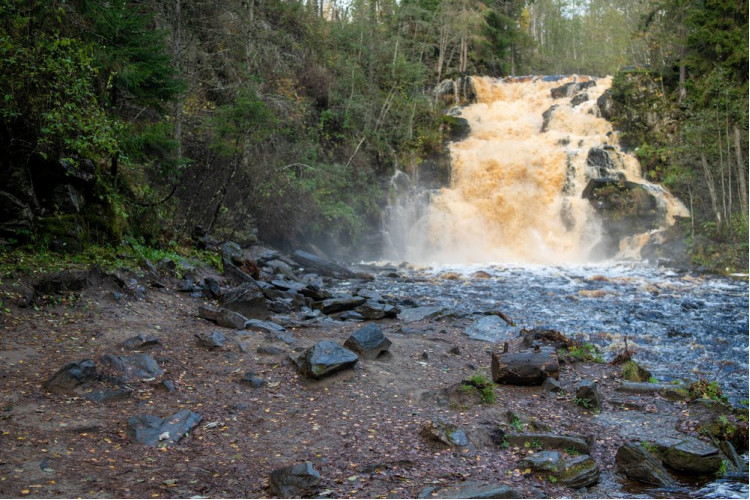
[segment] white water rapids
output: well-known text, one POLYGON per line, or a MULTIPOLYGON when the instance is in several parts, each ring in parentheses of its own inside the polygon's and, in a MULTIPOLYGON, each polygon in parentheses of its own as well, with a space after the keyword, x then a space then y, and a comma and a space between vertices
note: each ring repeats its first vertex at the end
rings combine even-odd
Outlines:
POLYGON ((451 144, 451 184, 431 196, 428 204, 400 199, 392 210, 387 230, 396 250, 390 257, 423 263, 452 264, 485 262, 555 264, 584 263, 598 257, 591 252, 602 237, 603 228, 589 201, 581 196, 589 181, 603 175, 586 162, 591 148, 605 148, 622 179, 640 184, 655 192, 664 213, 664 225, 670 225, 675 215, 688 215, 685 207, 664 190, 643 180, 637 158, 621 151, 610 122, 600 117, 596 99, 611 85, 611 78, 605 78, 571 96, 554 99, 550 91, 567 83, 591 81, 589 77, 569 76, 555 79, 542 77, 497 79, 476 76, 472 80, 478 102, 461 109, 460 116, 468 121, 472 131, 465 140, 451 144), (545 122, 543 115, 554 106, 545 122), (584 92, 588 98, 579 103, 584 92))

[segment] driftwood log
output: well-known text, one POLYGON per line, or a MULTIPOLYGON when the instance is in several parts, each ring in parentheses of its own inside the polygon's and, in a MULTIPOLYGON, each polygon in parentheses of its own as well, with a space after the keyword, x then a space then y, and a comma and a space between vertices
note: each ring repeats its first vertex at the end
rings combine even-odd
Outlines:
POLYGON ((558 379, 559 375, 559 365, 557 356, 553 347, 543 347, 538 349, 511 353, 492 353, 491 371, 492 379, 497 383, 511 385, 541 385, 547 377, 558 379))

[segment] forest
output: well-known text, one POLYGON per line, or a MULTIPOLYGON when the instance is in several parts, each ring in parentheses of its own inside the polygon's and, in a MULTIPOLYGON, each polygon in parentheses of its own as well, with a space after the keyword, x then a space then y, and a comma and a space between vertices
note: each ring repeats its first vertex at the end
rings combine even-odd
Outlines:
POLYGON ((694 264, 714 270, 747 270, 748 227, 748 6, 746 0, 234 0, 219 2, 199 0, 0 0, 0 146, 3 150, 0 169, 7 184, 0 192, 0 230, 4 251, 17 245, 73 253, 116 248, 121 241, 161 249, 180 247, 198 232, 247 245, 257 241, 288 250, 313 242, 332 256, 359 256, 376 246, 383 210, 388 201, 391 177, 397 169, 412 173, 428 162, 439 163, 453 120, 445 111, 456 103, 439 99, 435 91, 443 81, 473 75, 586 74, 615 76, 612 94, 617 104, 612 120, 641 160, 645 176, 666 186, 691 208, 693 219, 681 225, 694 264))

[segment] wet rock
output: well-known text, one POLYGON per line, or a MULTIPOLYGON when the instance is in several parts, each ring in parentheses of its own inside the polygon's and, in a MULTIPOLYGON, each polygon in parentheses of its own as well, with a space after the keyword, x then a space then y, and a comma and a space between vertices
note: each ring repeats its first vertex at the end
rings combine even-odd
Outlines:
POLYGON ((590 446, 583 437, 543 433, 521 433, 517 434, 506 434, 506 440, 512 446, 525 447, 525 443, 537 442, 545 449, 556 449, 561 450, 570 449, 574 449, 581 453, 587 454, 590 450, 590 446))
POLYGON ((198 313, 199 317, 206 319, 215 323, 220 327, 236 329, 244 329, 248 319, 238 313, 233 311, 203 305, 199 307, 198 313))
POLYGON ((613 117, 614 104, 614 100, 610 89, 606 89, 602 94, 597 100, 597 104, 601 117, 607 120, 611 120, 613 117))
POLYGON ((247 318, 256 318, 265 319, 268 315, 268 307, 266 301, 266 297, 261 289, 253 283, 246 283, 225 292, 221 299, 221 304, 224 308, 242 315, 247 318))
POLYGON ((137 350, 156 346, 160 343, 159 339, 152 335, 147 333, 142 333, 132 337, 131 337, 122 342, 121 346, 125 349, 132 350, 137 350))
POLYGON ((408 323, 422 321, 426 319, 431 319, 441 314, 445 311, 445 307, 435 306, 422 306, 419 307, 404 309, 398 314, 398 318, 402 321, 408 323))
POLYGON ((131 396, 133 390, 128 387, 120 387, 122 388, 109 389, 109 388, 93 390, 83 396, 90 401, 97 403, 114 402, 124 400, 131 396))
POLYGON ((242 377, 239 382, 246 385, 249 385, 254 388, 259 388, 267 385, 267 381, 257 376, 257 374, 253 372, 246 372, 242 377))
POLYGON ((155 360, 151 356, 144 354, 138 353, 125 356, 121 356, 106 354, 101 357, 101 364, 108 368, 116 374, 115 379, 121 381, 126 381, 138 379, 151 379, 162 375, 163 371, 155 360))
POLYGON ((590 486, 595 484, 599 481, 600 473, 599 467, 589 455, 583 455, 575 456, 568 460, 564 464, 564 471, 559 475, 558 480, 560 484, 576 489, 590 486))
POLYGON ((313 378, 318 379, 344 369, 350 368, 356 364, 359 358, 354 352, 339 345, 333 341, 323 340, 306 350, 296 361, 299 371, 304 375, 313 378))
POLYGON ((367 299, 361 297, 345 296, 343 297, 339 297, 328 299, 318 302, 313 303, 313 308, 320 310, 324 314, 332 314, 353 309, 365 303, 367 299))
POLYGON ((555 378, 547 377, 541 387, 542 394, 547 394, 551 392, 559 393, 562 390, 558 380, 554 379, 555 378))
POLYGON ((49 379, 43 384, 46 389, 54 392, 59 391, 68 391, 88 382, 96 380, 99 375, 94 361, 90 359, 85 359, 78 362, 72 362, 67 364, 61 368, 49 379))
POLYGON ((571 99, 570 105, 571 107, 575 107, 589 100, 589 95, 586 93, 582 93, 575 96, 571 99))
POLYGON ((549 108, 543 112, 542 116, 543 120, 541 131, 543 133, 549 131, 549 125, 554 114, 555 110, 559 108, 559 105, 554 105, 549 108))
POLYGON ((561 453, 554 451, 540 451, 521 459, 518 463, 518 468, 524 469, 528 468, 536 472, 540 472, 557 473, 563 469, 563 462, 561 453))
POLYGON ((593 80, 582 82, 571 82, 563 85, 559 87, 554 88, 550 91, 552 98, 556 99, 570 97, 583 90, 587 89, 596 85, 596 82, 593 80))
POLYGON ((512 334, 511 327, 500 317, 496 315, 488 315, 480 318, 463 331, 470 339, 492 342, 496 342, 511 338, 512 334))
POLYGON ((249 330, 262 332, 263 333, 278 333, 286 331, 285 328, 278 324, 270 321, 264 321, 253 319, 249 319, 245 321, 244 328, 249 330))
POLYGON ((221 288, 217 280, 210 277, 204 278, 204 288, 208 291, 208 295, 212 298, 218 298, 222 296, 221 288))
POLYGON ((356 276, 352 271, 330 261, 309 253, 297 250, 290 257, 304 268, 313 270, 322 275, 342 279, 353 278, 356 276))
POLYGON ((665 469, 660 461, 650 453, 638 442, 627 442, 618 449, 615 458, 616 467, 618 471, 624 474, 631 479, 644 483, 659 486, 669 487, 674 485, 675 481, 665 469))
POLYGON ((659 457, 666 465, 675 469, 700 474, 712 474, 719 470, 722 465, 723 456, 718 448, 712 445, 691 436, 685 435, 678 438, 663 436, 649 442, 649 444, 655 446, 659 457))
POLYGON ((597 384, 591 380, 583 379, 576 385, 576 397, 579 402, 579 405, 592 409, 597 409, 601 408, 601 396, 598 390, 597 384))
POLYGON ((176 389, 175 384, 173 380, 164 380, 160 383, 160 387, 161 387, 166 390, 170 393, 174 393, 176 389))
POLYGON ((224 333, 220 331, 214 331, 210 332, 201 332, 194 335, 198 340, 198 344, 209 349, 220 348, 224 346, 226 342, 226 337, 224 333))
POLYGON ((132 441, 146 445, 153 446, 176 443, 178 441, 195 427, 202 420, 202 416, 189 410, 185 409, 163 419, 156 416, 148 415, 144 415, 128 418, 127 423, 128 428, 127 432, 128 436, 132 441))
POLYGON ((241 247, 236 243, 231 241, 227 241, 220 246, 220 253, 223 259, 225 259, 231 262, 236 265, 241 266, 243 262, 243 252, 241 247))
POLYGON ((541 385, 548 377, 559 378, 559 365, 555 349, 548 347, 542 347, 538 349, 523 351, 516 353, 492 353, 491 362, 491 370, 492 378, 496 383, 512 385, 541 385))
POLYGON ((269 489, 271 494, 281 498, 303 498, 315 495, 318 491, 321 480, 320 473, 314 469, 313 464, 309 462, 305 462, 293 466, 277 469, 271 472, 269 476, 269 489))
POLYGON ((365 319, 374 320, 386 318, 395 318, 401 310, 398 307, 388 304, 378 302, 372 299, 368 299, 365 303, 355 308, 355 311, 361 315, 365 319))
POLYGON ((506 485, 499 483, 487 483, 468 481, 458 485, 438 488, 434 487, 427 488, 420 493, 418 498, 423 499, 433 498, 446 499, 520 499, 525 498, 520 492, 506 485))
POLYGON ((375 359, 388 351, 392 343, 383 333, 380 327, 374 324, 370 324, 352 334, 345 342, 344 346, 350 349, 366 359, 375 359))
POLYGON ((464 430, 447 421, 439 417, 435 417, 430 421, 424 424, 420 430, 419 435, 431 441, 435 441, 451 447, 464 447, 469 445, 468 439, 464 430))

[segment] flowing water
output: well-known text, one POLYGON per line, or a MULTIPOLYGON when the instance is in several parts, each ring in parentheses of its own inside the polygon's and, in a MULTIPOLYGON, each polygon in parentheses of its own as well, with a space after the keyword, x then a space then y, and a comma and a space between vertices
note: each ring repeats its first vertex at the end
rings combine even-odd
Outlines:
MULTIPOLYGON (((588 81, 579 77, 496 80, 473 78, 478 102, 459 111, 472 127, 468 139, 450 145, 452 172, 451 185, 438 191, 426 191, 412 184, 402 171, 393 176, 400 197, 393 202, 386 230, 392 242, 384 258, 403 263, 399 271, 408 278, 388 283, 388 291, 396 298, 440 307, 469 323, 482 321, 484 311, 500 310, 516 322, 515 328, 497 321, 477 334, 486 341, 497 341, 517 333, 522 328, 546 327, 599 346, 607 360, 623 350, 626 337, 638 360, 661 381, 716 379, 734 404, 748 399, 748 276, 728 278, 654 267, 641 263, 640 247, 651 235, 635 234, 621 242, 619 255, 599 262, 594 250, 606 229, 582 193, 592 178, 615 177, 640 184, 656 195, 666 228, 676 217, 689 215, 684 206, 661 187, 643 181, 637 159, 621 150, 611 124, 599 117, 596 100, 611 83, 606 78, 585 89, 589 99, 581 103, 568 98, 552 99, 550 90, 566 83, 588 81), (589 161, 592 148, 608 152, 609 168, 600 168, 589 161)), ((719 481, 685 492, 685 497, 748 498, 748 484, 719 481)))
MULTIPOLYGON (((611 123, 600 117, 596 100, 611 84, 610 77, 596 81, 584 76, 498 79, 474 77, 473 83, 478 102, 460 110, 460 116, 468 121, 472 131, 467 139, 450 145, 452 179, 449 187, 428 195, 416 186, 394 203, 387 229, 395 249, 389 257, 415 262, 453 263, 492 262, 512 262, 553 264, 590 262, 594 248, 602 236, 602 226, 588 200, 583 198, 584 189, 592 179, 615 178, 641 185, 655 196, 663 214, 663 226, 671 225, 675 215, 689 215, 684 206, 661 187, 643 181, 637 158, 620 150, 611 123), (575 95, 587 94, 588 99, 580 103, 574 96, 554 99, 551 90, 565 84, 578 84, 583 89, 575 95), (604 157, 603 167, 591 161, 592 151, 604 157)), ((405 174, 398 172, 394 178, 403 186, 405 174)))

